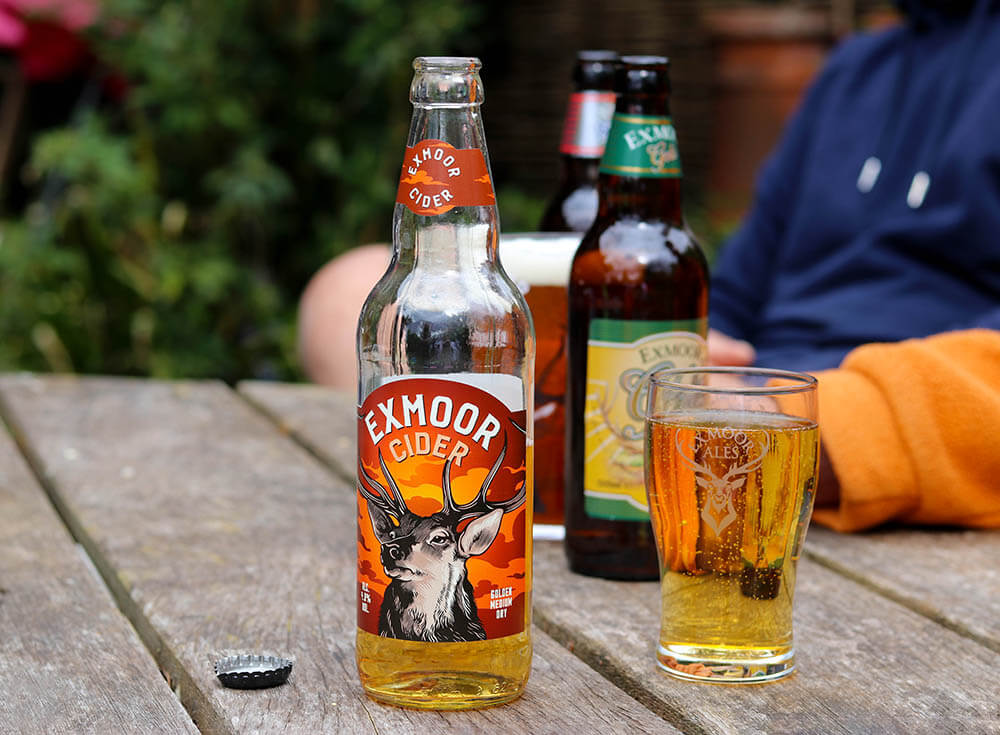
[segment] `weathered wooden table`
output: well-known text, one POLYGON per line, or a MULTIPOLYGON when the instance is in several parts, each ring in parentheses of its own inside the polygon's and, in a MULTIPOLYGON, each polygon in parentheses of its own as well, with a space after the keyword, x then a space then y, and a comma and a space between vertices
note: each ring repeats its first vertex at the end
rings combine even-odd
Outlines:
POLYGON ((811 529, 800 569, 796 614, 799 671, 787 680, 763 686, 723 687, 674 681, 657 670, 654 660, 659 604, 656 583, 625 584, 569 574, 558 542, 535 544, 535 660, 527 693, 506 707, 463 713, 412 712, 367 701, 357 681, 354 662, 355 596, 354 426, 352 401, 346 396, 310 386, 246 383, 234 391, 221 384, 62 377, 8 376, 0 378, 0 410, 7 426, 0 443, 0 733, 361 732, 718 733, 997 733, 1000 724, 1000 532, 894 530, 849 537, 811 529), (247 650, 291 656, 296 664, 288 684, 270 690, 242 691, 222 688, 211 669, 217 657, 247 650))

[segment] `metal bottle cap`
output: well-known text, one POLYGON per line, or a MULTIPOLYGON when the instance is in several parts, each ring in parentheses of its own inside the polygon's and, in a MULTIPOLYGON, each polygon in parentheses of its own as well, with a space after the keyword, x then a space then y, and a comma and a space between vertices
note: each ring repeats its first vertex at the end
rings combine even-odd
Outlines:
POLYGON ((292 670, 293 661, 279 657, 247 654, 223 658, 215 663, 215 672, 222 684, 228 688, 247 689, 267 688, 284 684, 292 670))

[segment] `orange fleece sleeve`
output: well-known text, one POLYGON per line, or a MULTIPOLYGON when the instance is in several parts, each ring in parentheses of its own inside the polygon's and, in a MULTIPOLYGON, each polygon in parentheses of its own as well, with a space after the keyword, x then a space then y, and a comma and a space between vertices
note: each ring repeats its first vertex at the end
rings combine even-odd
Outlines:
POLYGON ((979 329, 941 334, 894 344, 870 344, 853 350, 838 369, 818 373, 821 439, 841 487, 840 507, 815 510, 815 521, 840 531, 857 531, 890 521, 918 524, 953 525, 984 528, 1000 527, 1000 331, 979 329))

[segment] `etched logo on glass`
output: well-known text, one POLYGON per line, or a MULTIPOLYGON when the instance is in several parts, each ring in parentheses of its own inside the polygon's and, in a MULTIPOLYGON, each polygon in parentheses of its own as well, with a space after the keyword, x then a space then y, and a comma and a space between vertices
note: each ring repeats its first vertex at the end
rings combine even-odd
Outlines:
POLYGON ((736 496, 746 483, 748 475, 760 467, 770 448, 770 438, 765 432, 763 441, 755 442, 742 430, 727 428, 714 428, 696 433, 691 444, 682 443, 680 432, 675 436, 675 447, 682 460, 695 471, 695 482, 704 493, 704 502, 700 517, 717 536, 737 519, 736 496), (727 463, 726 459, 736 460, 727 463))

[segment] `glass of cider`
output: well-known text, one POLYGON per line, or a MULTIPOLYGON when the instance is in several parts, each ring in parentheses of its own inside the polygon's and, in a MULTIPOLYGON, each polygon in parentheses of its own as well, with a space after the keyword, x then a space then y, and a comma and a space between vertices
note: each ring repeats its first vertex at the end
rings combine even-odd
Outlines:
POLYGON ((795 669, 792 618, 797 563, 812 510, 818 467, 817 380, 810 375, 778 370, 746 368, 663 369, 652 375, 648 386, 644 470, 651 519, 659 556, 662 609, 657 659, 660 667, 677 678, 718 683, 759 683, 785 677, 795 669))

